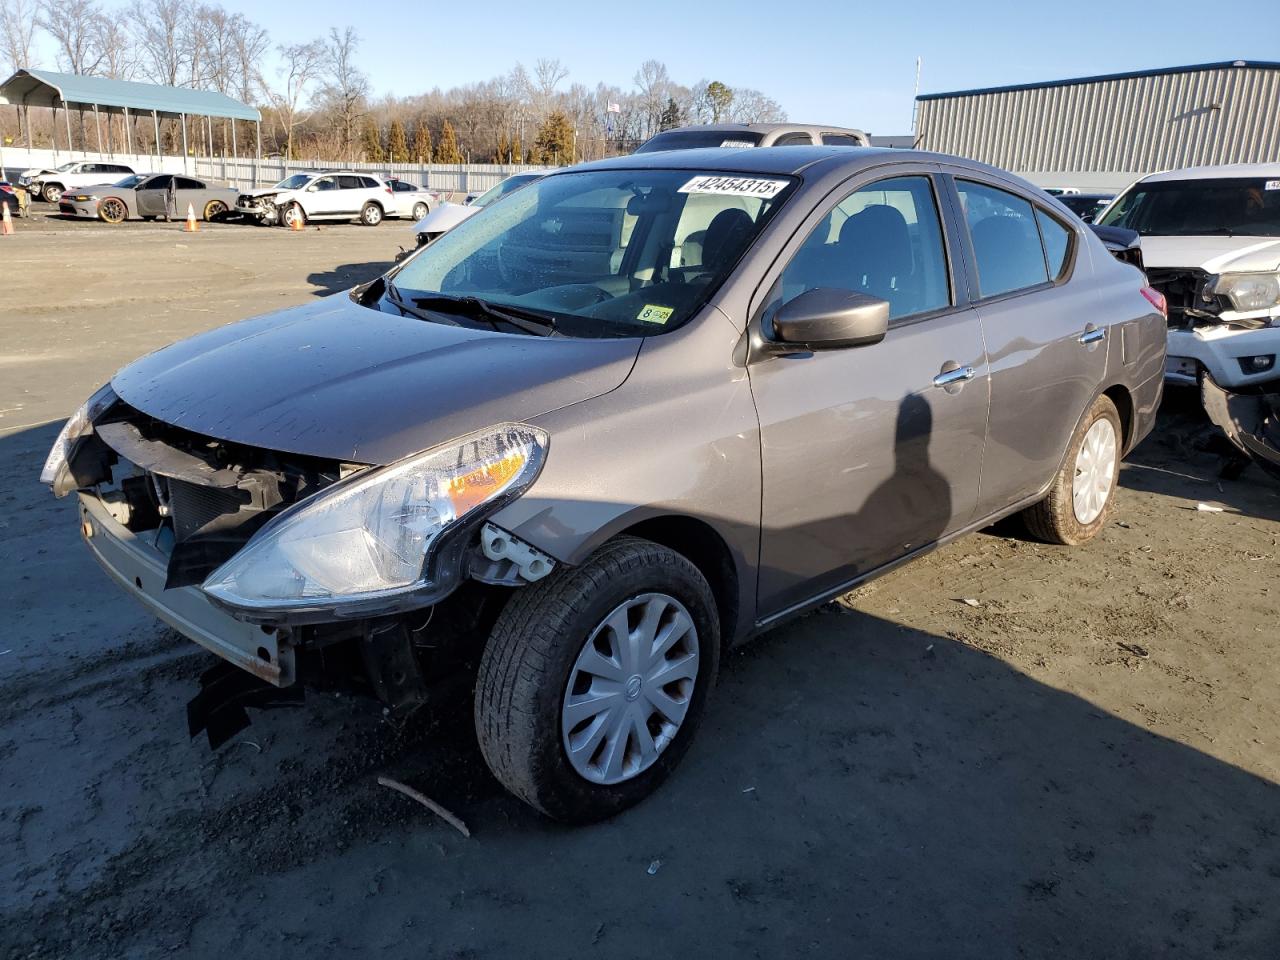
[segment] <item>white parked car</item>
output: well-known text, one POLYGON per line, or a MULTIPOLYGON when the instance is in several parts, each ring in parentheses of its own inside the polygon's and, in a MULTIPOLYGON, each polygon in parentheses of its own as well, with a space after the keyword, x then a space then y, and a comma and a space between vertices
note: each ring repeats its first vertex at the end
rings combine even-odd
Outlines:
POLYGON ((415 223, 427 216, 439 203, 439 194, 422 186, 396 178, 387 178, 385 182, 392 192, 392 205, 385 215, 412 219, 415 223))
POLYGON ((358 220, 367 226, 377 226, 386 216, 397 215, 393 191, 383 180, 370 174, 339 171, 294 173, 273 187, 240 193, 235 210, 246 217, 264 224, 283 223, 289 226, 314 220, 358 220))
POLYGON ((506 195, 543 177, 545 173, 537 171, 512 174, 487 191, 477 196, 469 196, 465 205, 444 201, 433 207, 429 214, 414 224, 413 229, 417 246, 422 247, 477 213, 484 207, 506 195))
POLYGON ((1219 386, 1236 392, 1280 379, 1276 361, 1280 351, 1280 164, 1242 164, 1177 170, 1145 177, 1121 193, 1099 216, 1100 225, 1129 228, 1140 234, 1142 257, 1151 285, 1164 294, 1168 303, 1169 334, 1166 381, 1195 385, 1205 373, 1219 386))
POLYGON ((133 167, 123 163, 91 161, 73 161, 54 168, 35 167, 22 171, 18 181, 19 185, 24 186, 33 197, 39 197, 50 203, 59 203, 63 193, 68 190, 118 181, 122 178, 136 172, 133 167))

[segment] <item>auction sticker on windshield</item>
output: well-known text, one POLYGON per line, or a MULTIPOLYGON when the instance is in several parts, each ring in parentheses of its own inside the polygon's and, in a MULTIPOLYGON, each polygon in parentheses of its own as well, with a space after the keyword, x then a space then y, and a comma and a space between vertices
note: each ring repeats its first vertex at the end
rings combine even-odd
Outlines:
POLYGON ((787 186, 788 181, 783 180, 736 177, 720 175, 705 175, 692 178, 681 187, 678 192, 693 194, 713 194, 772 198, 787 186))

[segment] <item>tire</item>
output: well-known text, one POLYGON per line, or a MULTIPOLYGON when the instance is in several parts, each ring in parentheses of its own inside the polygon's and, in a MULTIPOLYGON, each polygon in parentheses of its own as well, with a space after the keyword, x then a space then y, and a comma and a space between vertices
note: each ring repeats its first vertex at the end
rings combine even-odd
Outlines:
POLYGON ((683 556, 650 541, 627 537, 610 541, 581 566, 560 569, 515 593, 499 616, 482 655, 475 692, 474 717, 480 748, 492 773, 510 792, 553 819, 569 823, 591 823, 621 812, 648 796, 667 778, 689 746, 702 717, 717 674, 720 648, 719 620, 712 591, 699 570, 683 556), (659 632, 680 623, 678 616, 686 613, 694 631, 685 633, 657 663, 696 673, 692 677, 644 690, 638 674, 622 678, 631 669, 620 649, 613 660, 598 659, 617 671, 611 710, 583 722, 587 730, 574 734, 568 728, 569 699, 587 692, 569 683, 583 679, 580 662, 602 643, 621 644, 619 634, 610 639, 604 620, 620 615, 639 625, 632 632, 643 635, 647 604, 657 601, 659 632), (596 783, 580 770, 589 753, 607 753, 614 742, 607 734, 575 760, 569 759, 569 738, 592 740, 595 720, 606 726, 615 708, 622 711, 622 763, 630 762, 633 770, 621 770, 621 779, 606 781, 604 760, 596 783), (665 730, 651 699, 666 692, 684 712, 672 730, 665 730), (639 749, 642 724, 657 752, 639 749))
POLYGON ((282 209, 277 215, 277 223, 288 228, 292 229, 294 220, 299 220, 302 226, 306 226, 307 218, 304 209, 296 202, 292 202, 282 209))
POLYGON ((100 219, 109 224, 119 224, 128 218, 128 210, 126 204, 117 197, 106 197, 99 204, 98 212, 100 219))
POLYGON ((226 204, 222 201, 214 199, 207 202, 203 210, 203 219, 207 222, 211 222, 216 218, 220 218, 226 215, 228 208, 226 204))
POLYGON ((55 204, 59 202, 64 191, 61 185, 55 184, 46 184, 42 186, 41 194, 42 198, 48 203, 55 204))
POLYGON ((376 202, 368 201, 364 206, 361 211, 360 217, 361 223, 367 226, 377 226, 382 222, 384 215, 383 209, 376 202))
POLYGON ((1063 464, 1044 499, 1022 512, 1025 525, 1032 535, 1046 542, 1065 545, 1079 545, 1089 542, 1101 532, 1112 512, 1123 442, 1123 430, 1117 410, 1109 397, 1099 396, 1076 427, 1063 464), (1091 498, 1086 495, 1091 489, 1095 495, 1091 498), (1105 493, 1099 494, 1105 483, 1105 493), (1088 482, 1092 476, 1097 482, 1088 482))
POLYGON ((426 217, 430 211, 429 205, 424 202, 418 202, 412 207, 411 217, 415 223, 426 217))

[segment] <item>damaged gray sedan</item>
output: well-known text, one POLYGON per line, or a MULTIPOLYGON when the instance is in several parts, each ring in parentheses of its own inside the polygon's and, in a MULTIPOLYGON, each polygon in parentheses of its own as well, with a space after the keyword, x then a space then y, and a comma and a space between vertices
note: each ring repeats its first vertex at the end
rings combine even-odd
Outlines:
POLYGON ((247 723, 244 708, 298 698, 306 687, 355 687, 401 714, 428 704, 450 678, 473 684, 476 732, 487 763, 506 788, 550 816, 573 823, 607 817, 652 793, 686 752, 702 717, 724 650, 963 534, 1021 510, 1034 534, 1056 543, 1084 544, 1106 527, 1121 458, 1150 431, 1161 390, 1166 332, 1161 300, 1134 267, 1117 261, 1081 222, 1032 185, 987 167, 928 153, 793 147, 750 151, 700 150, 627 157, 557 172, 493 204, 383 276, 344 295, 214 330, 158 351, 121 370, 62 429, 42 474, 58 496, 78 492, 83 538, 107 571, 160 617, 231 665, 208 670, 187 719, 216 745, 247 723))

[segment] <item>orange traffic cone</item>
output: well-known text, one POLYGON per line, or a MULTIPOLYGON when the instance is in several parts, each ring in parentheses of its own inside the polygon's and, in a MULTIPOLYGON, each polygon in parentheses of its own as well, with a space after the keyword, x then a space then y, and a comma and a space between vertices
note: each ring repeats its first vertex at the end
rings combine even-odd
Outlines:
POLYGON ((199 228, 195 216, 193 205, 189 203, 188 208, 188 212, 184 228, 184 232, 197 232, 199 228))
POLYGON ((0 235, 8 236, 14 234, 14 226, 11 217, 8 203, 3 203, 3 211, 2 220, 0 220, 0 235))
POLYGON ((296 231, 304 231, 303 217, 300 211, 296 211, 291 221, 291 230, 296 231))

